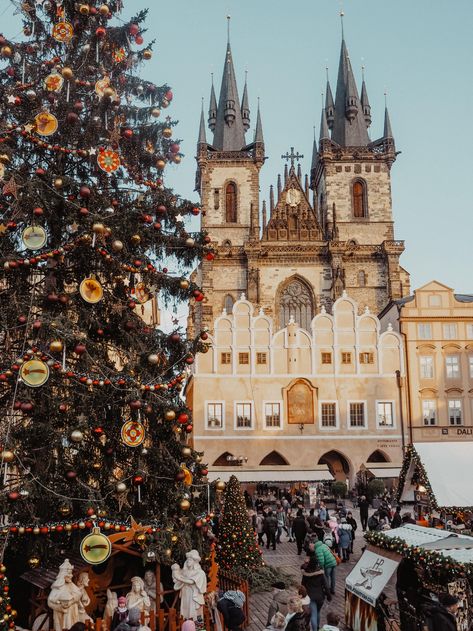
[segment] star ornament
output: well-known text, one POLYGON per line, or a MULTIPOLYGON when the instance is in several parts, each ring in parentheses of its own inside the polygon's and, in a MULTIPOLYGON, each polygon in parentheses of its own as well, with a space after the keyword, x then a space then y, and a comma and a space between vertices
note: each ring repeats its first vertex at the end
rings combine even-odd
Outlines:
POLYGON ((7 102, 10 104, 14 104, 16 99, 17 98, 13 95, 9 95, 7 98, 7 102))
POLYGON ((175 216, 176 222, 181 222, 181 224, 184 220, 184 219, 181 213, 180 213, 175 216))
POLYGON ((129 548, 134 542, 136 537, 141 534, 146 534, 151 527, 150 525, 143 526, 142 524, 137 523, 133 517, 131 517, 131 524, 129 529, 123 532, 114 533, 108 536, 112 544, 118 545, 124 548, 129 548))

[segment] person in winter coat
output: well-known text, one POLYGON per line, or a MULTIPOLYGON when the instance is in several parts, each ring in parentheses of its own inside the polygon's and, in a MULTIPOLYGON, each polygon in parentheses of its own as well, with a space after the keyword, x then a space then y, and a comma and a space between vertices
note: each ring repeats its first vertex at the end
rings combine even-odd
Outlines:
POLYGON ((362 530, 366 532, 369 513, 369 503, 366 496, 362 495, 358 501, 358 505, 360 512, 360 518, 362 530))
POLYGON ((278 526, 276 517, 273 515, 272 511, 269 511, 263 522, 264 526, 264 531, 267 538, 267 542, 266 547, 268 550, 271 544, 274 551, 276 548, 276 535, 278 526))
POLYGON ((338 530, 339 524, 335 516, 333 514, 326 523, 328 527, 332 536, 333 542, 333 548, 336 552, 339 548, 339 537, 338 530))
POLYGON ((286 525, 287 520, 286 519, 286 514, 282 506, 279 506, 276 512, 277 526, 277 530, 276 543, 281 543, 281 537, 283 530, 288 534, 288 531, 286 525))
POLYGON ((245 615, 243 609, 245 601, 245 595, 239 590, 231 590, 224 593, 217 603, 217 608, 223 615, 225 625, 229 631, 241 631, 241 627, 245 620, 245 615))
POLYGON ((355 533, 357 529, 358 525, 356 520, 353 516, 351 511, 350 510, 347 514, 347 523, 351 525, 352 529, 352 539, 350 549, 350 553, 353 554, 353 548, 355 537, 355 533))
POLYGON ((332 611, 328 611, 327 614, 327 623, 322 627, 321 631, 339 631, 340 616, 334 612, 332 611))
POLYGON ((391 528, 397 528, 401 526, 402 522, 402 518, 400 514, 401 508, 401 506, 397 506, 391 521, 391 528))
POLYGON ((286 624, 285 631, 306 631, 306 625, 301 598, 298 596, 293 596, 290 600, 288 606, 288 613, 286 617, 286 624))
POLYGON ((324 502, 322 501, 321 500, 318 511, 318 516, 322 523, 326 523, 328 516, 328 512, 324 502))
POLYGON ((258 509, 258 512, 256 516, 256 531, 258 539, 258 544, 262 546, 263 545, 264 545, 263 537, 264 533, 264 516, 262 511, 258 509))
POLYGON ((293 532, 293 528, 294 514, 293 509, 289 508, 287 512, 287 516, 286 517, 287 521, 288 535, 289 539, 288 540, 289 542, 293 542, 295 541, 293 532))
POLYGON ((458 609, 459 598, 447 593, 439 596, 439 603, 434 605, 431 609, 428 624, 429 631, 457 631, 457 624, 455 615, 458 609))
POLYGON ((331 596, 323 570, 318 563, 317 557, 314 552, 309 558, 309 561, 302 566, 302 584, 306 589, 310 600, 311 622, 312 631, 318 631, 320 624, 320 617, 322 607, 326 597, 330 602, 331 596))
POLYGON ((311 526, 311 530, 316 534, 319 540, 323 540, 324 535, 325 533, 323 524, 318 516, 315 516, 313 522, 313 526, 311 526))
POLYGON ((304 614, 305 618, 306 627, 306 631, 310 631, 310 599, 307 593, 306 589, 302 584, 298 588, 298 595, 300 596, 304 614))
POLYGON ((126 622, 128 617, 129 611, 126 605, 126 596, 120 596, 117 601, 117 606, 113 614, 111 625, 111 631, 114 631, 122 622, 126 622))
POLYGON ((265 631, 284 631, 286 624, 286 616, 279 612, 274 615, 269 624, 265 629, 265 631))
POLYGON ((336 572, 337 561, 334 555, 326 544, 321 541, 317 540, 314 545, 314 552, 320 565, 324 571, 325 577, 330 590, 331 594, 335 594, 336 572))
POLYGON ((307 533, 307 525, 305 519, 303 515, 302 509, 298 509, 296 516, 293 522, 292 530, 296 540, 298 555, 302 554, 302 550, 305 537, 307 533))
POLYGON ((370 531, 374 531, 378 529, 379 525, 378 513, 376 511, 368 520, 368 524, 367 524, 370 531))
POLYGON ((347 518, 341 518, 341 522, 338 529, 339 541, 339 548, 342 558, 342 562, 349 562, 350 549, 352 541, 352 529, 351 525, 347 523, 347 518))
POLYGON ((274 615, 279 612, 285 616, 288 612, 288 604, 290 599, 293 594, 288 591, 284 582, 280 581, 273 584, 273 596, 269 606, 268 612, 267 623, 269 626, 271 623, 271 621, 274 615))
POLYGON ((140 621, 141 614, 139 608, 131 608, 128 613, 127 620, 122 622, 116 626, 115 631, 137 631, 141 624, 141 619, 140 621))

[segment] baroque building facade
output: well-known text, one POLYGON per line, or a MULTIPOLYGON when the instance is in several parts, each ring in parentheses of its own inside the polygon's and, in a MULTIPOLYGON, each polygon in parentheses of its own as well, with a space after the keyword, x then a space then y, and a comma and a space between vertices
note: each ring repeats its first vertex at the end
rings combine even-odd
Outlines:
MULTIPOLYGON (((234 317, 234 307, 242 294, 256 312, 261 310, 270 323, 272 341, 290 338, 291 327, 298 326, 298 344, 309 335, 312 357, 320 355, 319 340, 312 327, 318 315, 331 313, 337 301, 348 295, 357 312, 353 318, 365 313, 376 314, 388 303, 409 295, 409 276, 399 263, 405 244, 395 238, 391 193, 391 170, 397 154, 388 113, 385 109, 383 135, 373 142, 367 133, 371 123, 371 112, 365 80, 358 92, 346 45, 342 39, 335 99, 327 80, 325 105, 322 109, 319 139, 313 141, 310 175, 303 178, 298 154, 291 148, 283 174, 270 189, 269 203, 260 200, 260 173, 266 159, 261 113, 258 107, 252 142, 245 139, 250 126, 249 96, 246 82, 240 102, 230 42, 227 47, 218 102, 212 83, 207 124, 213 136, 209 143, 207 125, 202 110, 198 140, 196 186, 202 201, 202 228, 209 232, 216 254, 215 260, 203 262, 193 276, 202 289, 206 300, 191 307, 188 326, 191 333, 207 327, 214 336, 216 324, 226 314, 234 317)), ((218 456, 213 446, 217 441, 210 427, 199 433, 207 413, 199 384, 203 376, 200 367, 205 365, 204 372, 222 380, 217 389, 235 386, 223 377, 230 368, 227 364, 216 365, 223 358, 212 353, 213 369, 203 360, 199 360, 188 393, 193 408, 197 448, 204 447, 209 461, 218 456), (209 443, 201 443, 204 435, 209 437, 209 443)), ((371 400, 374 415, 375 401, 388 395, 371 393, 371 387, 360 378, 358 349, 353 341, 353 348, 342 352, 352 353, 354 377, 340 363, 340 347, 333 347, 334 372, 330 379, 340 385, 345 378, 358 383, 358 392, 349 394, 363 401, 371 400), (365 385, 368 389, 364 395, 361 390, 365 385)), ((300 371, 312 389, 321 387, 317 381, 326 368, 313 363, 300 371)), ((371 366, 377 378, 390 379, 396 391, 395 371, 401 371, 402 357, 388 375, 371 366)), ((298 366, 294 364, 279 371, 296 379, 298 366)), ((357 464, 368 457, 372 444, 355 457, 357 464)), ((272 394, 276 401, 283 400, 282 390, 290 385, 278 381, 279 395, 272 394)), ((249 358, 254 356, 251 333, 247 332, 249 358)), ((237 355, 230 347, 230 363, 233 371, 237 355)), ((239 438, 248 433, 235 428, 233 419, 230 424, 239 438)), ((370 427, 372 441, 379 428, 374 422, 370 427)), ((401 460, 399 456, 385 453, 387 460, 401 460)), ((319 435, 320 426, 314 421, 314 437, 319 435)), ((334 433, 329 431, 323 438, 324 444, 334 433)), ((337 388, 329 395, 337 401, 337 388)), ((227 396, 222 390, 221 399, 227 401, 227 396)))

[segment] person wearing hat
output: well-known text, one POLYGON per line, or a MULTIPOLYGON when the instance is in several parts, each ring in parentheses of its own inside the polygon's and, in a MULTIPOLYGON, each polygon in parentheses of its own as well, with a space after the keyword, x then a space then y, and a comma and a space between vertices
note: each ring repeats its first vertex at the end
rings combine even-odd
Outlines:
POLYGON ((245 621, 245 615, 243 609, 246 598, 244 594, 239 590, 229 590, 224 593, 217 603, 217 608, 223 615, 225 626, 228 631, 241 631, 242 626, 245 621))
POLYGON ((132 608, 128 611, 127 620, 120 622, 116 628, 115 627, 116 631, 137 631, 141 625, 141 611, 137 608, 132 608))
POLYGON ((268 609, 267 625, 269 626, 274 615, 279 612, 285 616, 288 612, 288 603, 292 594, 286 589, 286 585, 283 581, 279 581, 272 584, 273 592, 273 596, 268 609))
POLYGON ((126 596, 120 596, 117 601, 117 606, 113 614, 112 621, 110 629, 113 631, 118 625, 127 620, 129 611, 126 602, 126 596))
POLYGON ((320 624, 321 610, 325 600, 331 601, 331 596, 323 568, 319 564, 316 554, 312 553, 309 558, 309 561, 302 565, 302 577, 301 584, 306 588, 310 601, 310 614, 312 631, 318 631, 320 624))
POLYGON ((456 613, 459 605, 459 598, 448 593, 444 593, 439 596, 439 603, 433 606, 430 611, 429 630, 432 631, 457 631, 456 613))
POLYGON ((342 562, 349 562, 350 551, 352 539, 352 526, 348 523, 346 518, 342 517, 338 528, 339 544, 339 550, 341 553, 342 558, 342 562))

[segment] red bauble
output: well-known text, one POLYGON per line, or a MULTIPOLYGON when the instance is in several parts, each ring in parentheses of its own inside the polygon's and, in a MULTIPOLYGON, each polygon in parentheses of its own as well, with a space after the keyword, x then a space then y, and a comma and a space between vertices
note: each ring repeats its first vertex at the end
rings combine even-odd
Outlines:
POLYGON ((74 104, 74 109, 77 111, 82 111, 84 107, 84 105, 82 101, 76 101, 74 104))
POLYGON ((180 470, 176 475, 175 477, 176 481, 183 481, 185 479, 185 475, 184 471, 180 470))
POLYGON ((203 522, 202 524, 202 519, 201 521, 200 519, 195 522, 195 527, 198 528, 202 528, 203 522))
POLYGON ((11 491, 13 492, 8 493, 8 499, 12 501, 15 501, 19 499, 20 495, 18 492, 14 491, 11 491))
POLYGON ((36 171, 36 175, 41 176, 45 175, 46 172, 45 171, 43 168, 37 168, 36 171))
POLYGON ((143 37, 141 35, 137 35, 136 37, 135 35, 135 43, 138 45, 142 45, 144 41, 143 37))
POLYGON ((199 295, 195 297, 196 301, 199 302, 203 301, 204 297, 204 295, 203 294, 199 294, 199 295))
POLYGON ((170 90, 168 90, 165 95, 165 97, 168 101, 172 101, 173 97, 173 92, 170 90))
POLYGON ((153 225, 154 229, 156 230, 160 230, 162 226, 161 227, 161 223, 157 222, 156 221, 153 225))
POLYGON ((194 207, 191 212, 194 216, 196 216, 200 214, 200 209, 195 207, 194 207))
POLYGON ((92 433, 97 437, 101 437, 104 433, 104 431, 102 427, 99 426, 92 429, 92 433))
POLYGON ((135 36, 139 33, 139 26, 136 24, 131 24, 129 28, 129 31, 130 35, 135 36))
POLYGON ((25 324, 27 321, 27 317, 23 315, 19 315, 17 319, 20 324, 25 324))
POLYGON ((205 331, 200 334, 200 338, 203 340, 207 340, 208 339, 208 335, 205 331))
POLYGON ((208 470, 204 468, 200 470, 200 472, 202 476, 207 476, 208 474, 208 470))
POLYGON ((187 425, 185 429, 186 433, 192 433, 193 429, 193 427, 190 423, 189 425, 187 425))
POLYGON ((140 409, 142 406, 142 402, 139 400, 134 400, 130 402, 129 405, 131 409, 140 409))
POLYGON ((106 29, 103 27, 98 27, 95 33, 98 38, 100 38, 104 37, 106 33, 106 29))
POLYGON ((87 515, 90 516, 94 515, 95 513, 95 512, 94 508, 90 507, 89 507, 86 512, 87 515))
POLYGON ((131 139, 133 136, 133 130, 131 129, 125 129, 123 132, 123 137, 127 139, 131 139))
POLYGON ((215 256, 214 253, 210 252, 208 253, 207 253, 205 258, 206 258, 207 261, 211 261, 214 260, 215 256))
POLYGON ((73 480, 77 477, 77 473, 76 472, 72 470, 68 470, 66 473, 66 478, 70 480, 73 480))
POLYGON ((80 188, 79 192, 79 196, 83 198, 87 198, 90 197, 91 193, 91 189, 87 186, 86 185, 82 185, 80 188))
POLYGON ((188 356, 185 361, 186 361, 186 363, 190 365, 194 363, 194 357, 192 356, 188 356))
POLYGON ((176 154, 178 153, 180 149, 180 145, 176 143, 172 143, 170 147, 170 152, 176 154))
POLYGON ((170 337, 173 342, 179 342, 181 338, 179 334, 180 333, 172 333, 170 337))
POLYGON ((211 242, 211 237, 208 235, 207 234, 204 238, 204 243, 208 244, 209 243, 211 242))
POLYGON ((86 351, 86 347, 85 344, 79 343, 75 345, 74 352, 79 355, 81 355, 86 351))
POLYGON ((87 208, 85 207, 81 207, 79 210, 79 214, 82 216, 84 216, 88 215, 89 212, 87 208))
POLYGON ((167 214, 166 213, 167 211, 166 206, 162 205, 159 205, 156 210, 157 213, 161 215, 167 214))
POLYGON ((66 121, 67 123, 72 125, 77 123, 79 119, 78 114, 75 112, 68 112, 67 116, 66 117, 66 121))
POLYGON ((144 482, 144 478, 142 475, 138 474, 134 476, 133 475, 132 481, 135 486, 139 486, 143 484, 144 482))
POLYGON ((34 208, 33 213, 36 216, 40 216, 44 214, 44 212, 43 208, 39 207, 35 207, 37 208, 34 208))
POLYGON ((22 403, 21 404, 21 411, 25 412, 26 413, 33 411, 34 407, 34 404, 31 402, 24 402, 22 403))

